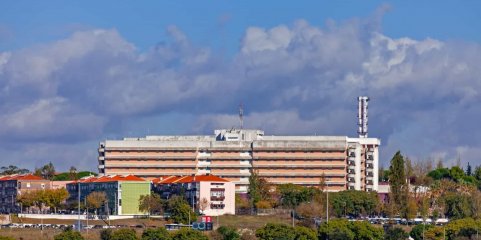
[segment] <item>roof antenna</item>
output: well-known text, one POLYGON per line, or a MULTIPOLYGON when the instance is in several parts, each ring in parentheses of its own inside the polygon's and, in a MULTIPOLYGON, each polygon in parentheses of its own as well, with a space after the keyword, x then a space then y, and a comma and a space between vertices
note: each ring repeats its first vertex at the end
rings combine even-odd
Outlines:
POLYGON ((240 127, 241 131, 243 128, 243 106, 242 101, 239 106, 239 113, 240 127))

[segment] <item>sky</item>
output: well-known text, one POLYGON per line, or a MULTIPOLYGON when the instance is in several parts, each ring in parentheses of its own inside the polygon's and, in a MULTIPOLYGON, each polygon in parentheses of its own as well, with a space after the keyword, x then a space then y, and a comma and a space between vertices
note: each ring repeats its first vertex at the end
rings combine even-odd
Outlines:
POLYGON ((79 169, 97 170, 97 149, 99 141, 149 135, 184 134, 213 134, 213 129, 238 126, 238 107, 241 102, 244 107, 244 127, 264 129, 267 135, 337 135, 356 136, 357 96, 366 95, 371 98, 369 109, 369 136, 381 138, 381 161, 385 167, 395 152, 399 150, 414 161, 443 160, 446 165, 454 164, 459 157, 462 164, 481 165, 481 133, 478 122, 481 117, 481 66, 481 1, 390 1, 97 1, 0 1, 0 166, 12 164, 31 169, 42 166, 50 161, 61 171, 73 166, 79 169))

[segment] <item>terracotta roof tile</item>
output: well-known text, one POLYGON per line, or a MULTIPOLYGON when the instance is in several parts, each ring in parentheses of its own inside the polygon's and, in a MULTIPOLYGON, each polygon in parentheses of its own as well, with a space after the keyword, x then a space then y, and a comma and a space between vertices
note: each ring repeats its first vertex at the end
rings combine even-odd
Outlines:
POLYGON ((47 180, 37 176, 36 176, 32 174, 15 174, 13 175, 9 175, 0 177, 0 181, 11 180, 47 180))
POLYGON ((197 175, 195 176, 172 176, 154 179, 152 182, 155 184, 163 184, 180 183, 201 182, 228 182, 228 180, 212 175, 197 175))

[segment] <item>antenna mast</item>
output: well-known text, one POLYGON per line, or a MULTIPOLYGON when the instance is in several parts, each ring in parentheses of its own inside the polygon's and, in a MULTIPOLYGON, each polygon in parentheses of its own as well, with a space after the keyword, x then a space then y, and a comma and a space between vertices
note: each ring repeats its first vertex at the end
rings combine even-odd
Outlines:
POLYGON ((243 129, 243 107, 242 103, 240 103, 239 108, 239 115, 240 125, 240 129, 243 129))

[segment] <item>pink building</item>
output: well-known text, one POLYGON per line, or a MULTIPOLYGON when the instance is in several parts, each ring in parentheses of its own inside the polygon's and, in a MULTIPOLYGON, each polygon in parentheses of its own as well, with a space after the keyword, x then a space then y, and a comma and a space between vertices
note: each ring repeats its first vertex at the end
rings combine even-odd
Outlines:
POLYGON ((167 199, 174 195, 180 195, 181 192, 185 192, 186 199, 196 212, 209 216, 215 216, 227 214, 235 214, 235 184, 225 179, 211 175, 197 175, 192 176, 173 176, 156 178, 152 180, 153 185, 153 190, 161 195, 162 197, 167 199))

